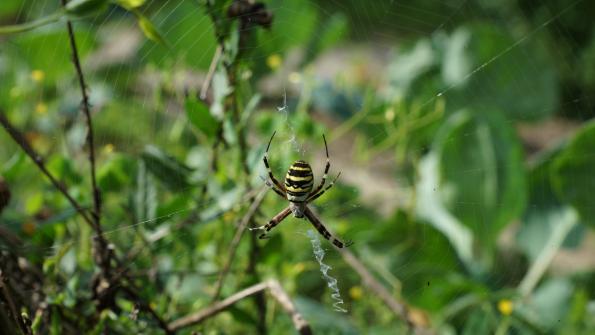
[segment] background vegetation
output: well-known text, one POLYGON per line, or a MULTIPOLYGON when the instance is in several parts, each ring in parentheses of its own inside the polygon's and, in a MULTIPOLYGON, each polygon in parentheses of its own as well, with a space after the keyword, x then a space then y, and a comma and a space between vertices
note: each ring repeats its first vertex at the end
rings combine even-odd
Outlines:
POLYGON ((270 0, 260 3, 244 0, 105 0, 0 1, 0 239, 0 326, 2 333, 29 334, 109 333, 302 334, 592 334, 595 330, 595 212, 591 193, 595 185, 595 124, 590 120, 595 114, 595 3, 583 0, 417 1, 331 1, 270 0), (280 179, 294 159, 310 160, 319 179, 325 162, 322 134, 326 134, 331 155, 331 177, 342 171, 338 184, 317 201, 315 207, 325 225, 337 235, 356 243, 341 251, 322 239, 323 259, 315 255, 307 221, 289 218, 264 241, 247 228, 262 225, 288 204, 267 190, 262 155, 273 131, 278 133, 269 153, 273 170, 280 179), (327 263, 344 303, 331 296, 332 279, 321 274, 327 263))

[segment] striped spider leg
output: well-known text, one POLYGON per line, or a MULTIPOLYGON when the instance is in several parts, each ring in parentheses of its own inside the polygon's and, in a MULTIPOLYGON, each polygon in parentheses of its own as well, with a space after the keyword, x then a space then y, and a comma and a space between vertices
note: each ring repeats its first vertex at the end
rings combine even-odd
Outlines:
POLYGON ((312 211, 307 205, 304 213, 306 217, 323 237, 328 240, 337 247, 340 248, 348 247, 352 245, 353 241, 349 240, 344 243, 332 235, 326 228, 319 219, 312 211))
POLYGON ((275 178, 274 174, 273 174, 268 161, 268 152, 272 141, 276 133, 276 130, 271 137, 267 146, 263 160, 265 166, 268 172, 268 175, 273 184, 273 190, 284 198, 286 198, 286 194, 284 186, 275 178))

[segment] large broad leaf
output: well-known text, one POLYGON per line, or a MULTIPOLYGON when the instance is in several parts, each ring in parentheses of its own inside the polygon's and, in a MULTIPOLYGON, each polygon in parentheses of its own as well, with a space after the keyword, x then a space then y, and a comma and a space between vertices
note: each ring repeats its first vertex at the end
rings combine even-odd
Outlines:
POLYGON ((183 0, 164 2, 163 6, 151 20, 155 25, 155 31, 162 32, 160 38, 171 43, 170 47, 150 41, 145 43, 139 53, 141 62, 150 62, 162 67, 170 65, 176 60, 182 59, 190 66, 207 70, 215 51, 216 40, 211 21, 206 14, 196 5, 195 1, 183 0))
MULTIPOLYGON (((75 77, 75 71, 71 59, 72 59, 67 31, 61 27, 57 30, 51 30, 35 31, 18 36, 14 41, 14 49, 8 49, 15 54, 13 59, 19 59, 26 63, 30 70, 38 70, 43 71, 47 82, 54 82, 59 76, 67 74, 75 77)), ((94 35, 82 29, 76 28, 75 33, 79 55, 84 63, 84 56, 89 53, 94 43, 94 35)))
POLYGON ((445 92, 451 103, 452 111, 466 106, 476 111, 482 111, 488 107, 501 109, 510 118, 518 120, 531 120, 545 118, 555 111, 559 101, 558 82, 553 61, 539 39, 518 39, 497 26, 482 24, 457 29, 445 42, 442 66, 442 75, 445 87, 445 92))
POLYGON ((198 100, 194 98, 188 98, 185 103, 186 114, 191 123, 199 130, 203 133, 209 138, 214 137, 218 127, 218 122, 211 114, 208 106, 206 106, 203 102, 198 100))
POLYGON ((595 187, 595 121, 591 121, 582 128, 554 161, 552 172, 552 179, 556 193, 561 199, 575 207, 579 214, 583 222, 595 227, 595 208, 593 200, 593 191, 595 187))
POLYGON ((493 249, 499 232, 515 218, 519 216, 525 205, 525 181, 521 147, 509 126, 497 113, 487 114, 483 117, 463 111, 451 116, 444 125, 433 146, 433 151, 421 162, 421 180, 417 187, 419 195, 417 209, 420 216, 428 221, 447 236, 463 260, 469 265, 480 260, 483 266, 490 265, 493 249))

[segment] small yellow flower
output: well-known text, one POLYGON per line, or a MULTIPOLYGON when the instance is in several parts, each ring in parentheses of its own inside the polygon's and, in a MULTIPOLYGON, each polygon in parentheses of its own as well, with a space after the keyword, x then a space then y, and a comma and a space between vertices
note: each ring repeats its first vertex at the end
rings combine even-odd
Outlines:
POLYGON ((278 69, 281 65, 282 63, 282 59, 280 55, 278 54, 272 54, 267 58, 266 62, 270 69, 274 70, 278 69))
POLYGON ((48 110, 48 108, 46 104, 42 102, 39 102, 35 107, 35 112, 39 114, 46 114, 48 110))
POLYGON ((108 144, 106 144, 103 149, 104 153, 108 154, 113 152, 114 150, 114 145, 110 143, 108 144))
POLYGON ((349 293, 352 299, 357 300, 361 299, 363 295, 363 291, 361 287, 362 286, 354 286, 350 288, 349 293))
POLYGON ((392 122, 394 120, 395 116, 395 112, 393 108, 388 108, 385 113, 385 117, 388 122, 392 122))
POLYGON ((288 78, 291 83, 296 84, 300 83, 302 78, 301 74, 298 72, 293 72, 291 73, 290 73, 288 78))
POLYGON ((45 73, 41 70, 33 70, 31 73, 31 77, 34 81, 39 82, 40 82, 44 79, 45 75, 45 73))
POLYGON ((512 314, 514 307, 514 305, 512 301, 507 299, 503 299, 498 302, 498 309, 502 315, 503 315, 507 316, 512 314))
POLYGON ((293 269, 296 275, 304 271, 305 267, 304 263, 303 262, 299 262, 294 265, 294 269, 293 269))

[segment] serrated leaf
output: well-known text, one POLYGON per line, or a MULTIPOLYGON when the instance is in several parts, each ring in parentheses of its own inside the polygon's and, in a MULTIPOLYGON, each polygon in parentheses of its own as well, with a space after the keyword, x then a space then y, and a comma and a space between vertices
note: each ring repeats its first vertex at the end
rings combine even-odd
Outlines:
POLYGON ((200 131, 208 137, 211 138, 216 134, 218 126, 218 122, 211 114, 208 107, 202 102, 194 98, 188 98, 185 103, 186 114, 191 123, 200 131))

